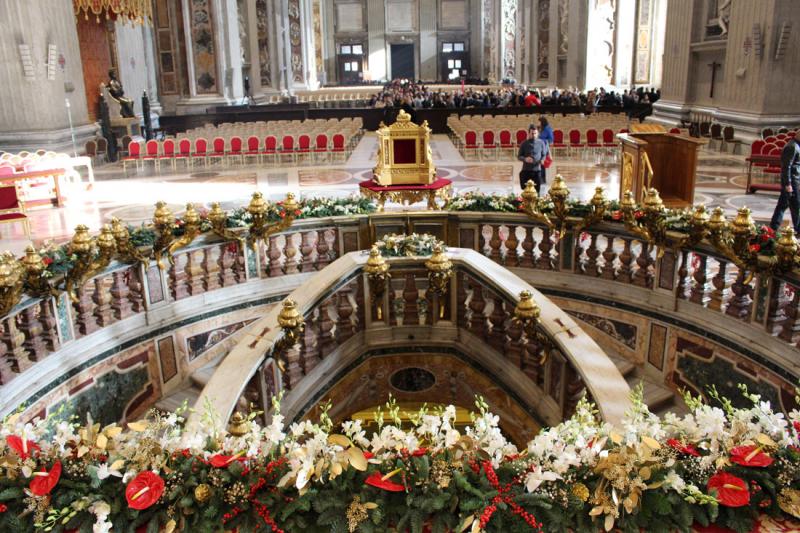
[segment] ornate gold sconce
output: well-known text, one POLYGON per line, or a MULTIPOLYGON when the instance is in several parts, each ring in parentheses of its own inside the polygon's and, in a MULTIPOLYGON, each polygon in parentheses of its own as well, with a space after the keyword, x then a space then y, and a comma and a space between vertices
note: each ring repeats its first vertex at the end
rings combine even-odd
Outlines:
POLYGON ((299 341, 300 337, 304 330, 305 326, 304 318, 300 313, 297 308, 296 302, 288 298, 283 301, 282 308, 277 318, 278 322, 284 334, 282 338, 275 343, 275 348, 273 352, 276 356, 277 363, 281 371, 285 371, 285 365, 283 361, 283 355, 285 351, 293 346, 299 341))
POLYGON ((166 253, 170 265, 174 265, 173 255, 177 250, 190 244, 200 233, 200 217, 192 203, 187 203, 184 218, 183 236, 176 236, 175 232, 178 227, 174 216, 164 202, 158 201, 156 207, 153 218, 153 225, 157 233, 157 237, 153 247, 153 252, 159 268, 164 269, 163 257, 166 253))
POLYGON ((111 222, 111 230, 115 240, 116 244, 117 253, 123 261, 131 263, 138 262, 145 266, 149 264, 150 257, 142 252, 130 242, 130 233, 127 226, 116 217, 112 217, 111 222))
POLYGON ((46 267, 41 257, 31 244, 26 249, 26 254, 21 263, 24 270, 24 286, 28 292, 38 297, 54 296, 58 294, 43 276, 46 267))
POLYGON ((799 262, 797 256, 799 246, 793 228, 787 226, 781 233, 779 238, 776 243, 776 252, 777 268, 782 271, 790 271, 796 267, 799 262))
POLYGON ((244 239, 242 235, 233 231, 227 227, 227 213, 222 210, 218 202, 214 202, 211 206, 211 209, 208 214, 208 218, 212 226, 212 231, 220 237, 226 240, 237 240, 241 243, 243 243, 244 239))
POLYGON ((285 215, 280 221, 270 223, 268 220, 268 205, 261 192, 255 192, 247 209, 252 218, 249 234, 253 240, 252 245, 257 241, 266 239, 271 235, 284 230, 291 226, 296 215, 295 212, 298 208, 293 192, 287 193, 286 199, 283 204, 285 215))
POLYGON ((20 301, 23 288, 23 270, 21 264, 11 252, 5 252, 0 255, 0 315, 6 315, 20 301))
POLYGON ((369 258, 364 268, 367 275, 370 291, 372 301, 377 308, 377 319, 382 320, 382 308, 381 299, 388 283, 391 278, 389 271, 389 265, 382 256, 377 245, 373 245, 369 253, 369 258))
POLYGON ((655 188, 651 188, 646 191, 645 199, 640 218, 636 217, 637 207, 633 199, 632 191, 625 191, 621 205, 623 218, 626 228, 647 243, 658 247, 658 257, 663 256, 664 249, 667 244, 667 226, 663 203, 658 192, 655 188))
POLYGON ((563 236, 565 229, 565 221, 569 211, 569 207, 566 202, 570 192, 560 174, 555 177, 552 185, 549 190, 548 194, 553 203, 553 212, 554 218, 558 221, 556 226, 559 232, 559 237, 563 236))
POLYGON ((433 247, 433 253, 430 259, 424 263, 428 271, 429 291, 439 296, 439 318, 443 318, 447 301, 442 297, 447 294, 450 281, 453 274, 452 263, 444 252, 442 246, 438 244, 433 247))
POLYGON ((543 365, 547 362, 550 348, 551 350, 554 346, 552 342, 539 328, 541 310, 534 300, 530 291, 525 290, 520 293, 520 300, 515 307, 514 312, 513 321, 521 326, 529 340, 535 340, 542 348, 538 364, 543 365))
POLYGON ((757 262, 757 254, 750 251, 750 241, 755 234, 755 225, 751 217, 750 210, 746 207, 740 208, 734 221, 730 224, 725 218, 724 213, 721 207, 716 207, 713 212, 707 224, 708 232, 708 239, 716 250, 740 268, 747 269, 754 267, 757 262))
POLYGON ((93 239, 89 234, 86 225, 77 225, 74 236, 68 246, 68 254, 76 256, 74 265, 65 278, 65 290, 76 303, 78 299, 75 293, 75 289, 81 287, 89 279, 107 267, 116 251, 116 242, 110 226, 104 225, 99 236, 93 239))
POLYGON ((590 212, 584 217, 579 230, 582 230, 602 221, 605 213, 609 204, 608 200, 606 199, 603 187, 595 187, 595 193, 589 202, 590 212))
POLYGON ((525 213, 533 220, 546 225, 549 229, 553 230, 555 226, 549 217, 541 211, 539 197, 532 180, 529 180, 526 184, 526 186, 521 195, 523 202, 523 208, 525 213))

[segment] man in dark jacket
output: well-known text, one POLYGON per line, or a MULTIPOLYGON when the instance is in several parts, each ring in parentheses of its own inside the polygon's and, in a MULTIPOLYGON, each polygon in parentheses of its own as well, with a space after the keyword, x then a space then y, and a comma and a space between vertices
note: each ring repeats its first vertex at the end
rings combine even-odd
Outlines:
POLYGON ((800 185, 800 142, 796 138, 789 141, 784 147, 781 154, 781 193, 770 223, 772 229, 777 230, 782 222, 785 211, 788 207, 791 215, 792 225, 796 234, 800 234, 800 193, 798 189, 800 185))
POLYGON ((544 169, 541 164, 548 152, 547 144, 538 138, 538 127, 534 124, 530 124, 528 130, 528 139, 522 142, 519 148, 518 155, 518 160, 523 163, 519 178, 521 187, 523 190, 530 179, 534 182, 537 193, 539 193, 541 185, 545 182, 544 175, 544 169))

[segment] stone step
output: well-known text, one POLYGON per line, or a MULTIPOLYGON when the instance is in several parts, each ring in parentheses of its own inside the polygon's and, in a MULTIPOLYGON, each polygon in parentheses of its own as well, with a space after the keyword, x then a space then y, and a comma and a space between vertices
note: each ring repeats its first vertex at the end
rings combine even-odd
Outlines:
POLYGON ((208 383, 216 370, 218 366, 219 362, 215 362, 194 372, 190 377, 190 381, 194 387, 196 387, 202 390, 208 383))
POLYGON ((160 399, 155 405, 156 408, 165 412, 171 413, 177 410, 186 400, 186 405, 190 408, 194 406, 201 393, 201 389, 191 386, 179 390, 166 397, 160 399))
POLYGON ((609 355, 609 357, 618 369, 622 375, 626 378, 632 374, 636 370, 636 366, 628 360, 620 356, 614 355, 609 355))
POLYGON ((674 404, 674 392, 666 386, 644 379, 644 389, 643 394, 645 403, 647 404, 651 412, 658 414, 662 409, 666 411, 674 404))

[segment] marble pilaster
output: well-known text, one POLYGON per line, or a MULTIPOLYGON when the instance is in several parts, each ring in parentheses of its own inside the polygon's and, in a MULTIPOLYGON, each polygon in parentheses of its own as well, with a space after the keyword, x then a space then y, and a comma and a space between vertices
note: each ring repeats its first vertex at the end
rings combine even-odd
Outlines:
POLYGON ((367 12, 368 46, 369 54, 368 65, 369 71, 373 80, 380 80, 388 77, 385 10, 385 4, 384 0, 367 0, 367 12))

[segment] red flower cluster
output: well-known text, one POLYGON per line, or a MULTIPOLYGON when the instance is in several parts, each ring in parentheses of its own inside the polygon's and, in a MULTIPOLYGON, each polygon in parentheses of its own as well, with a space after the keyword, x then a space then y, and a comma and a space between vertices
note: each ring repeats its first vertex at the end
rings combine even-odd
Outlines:
POLYGON ((718 472, 708 480, 707 488, 710 493, 715 493, 716 497, 720 504, 729 507, 740 507, 748 505, 750 500, 750 493, 746 482, 740 478, 726 472, 718 472))
POLYGON ((37 496, 44 496, 50 493, 59 481, 62 470, 62 466, 59 460, 57 461, 49 472, 43 468, 41 472, 35 472, 29 486, 31 493, 37 496))
POLYGON ((368 485, 388 491, 393 492, 402 492, 406 490, 404 485, 392 482, 382 476, 380 472, 376 471, 366 478, 365 483, 368 485))
POLYGON ((699 457, 701 455, 698 451, 693 445, 689 444, 685 444, 675 439, 668 439, 667 444, 674 449, 684 454, 690 455, 695 457, 699 457))
POLYGON ((50 265, 54 262, 53 259, 47 256, 46 256, 42 258, 42 261, 45 266, 49 266, 50 265))
POLYGON ((15 450, 23 461, 32 456, 34 451, 39 451, 40 447, 35 442, 28 440, 23 441, 23 439, 15 435, 9 435, 6 439, 8 445, 11 449, 15 450))
POLYGON ((128 504, 130 508, 138 510, 143 510, 148 508, 157 502, 164 492, 165 484, 163 479, 152 471, 144 471, 137 475, 127 486, 125 493, 128 504))
POLYGON ((616 210, 611 213, 611 216, 612 220, 618 221, 623 219, 623 214, 621 210, 616 210))
POLYGON ((773 463, 773 459, 762 451, 761 448, 754 445, 734 447, 731 451, 731 461, 742 466, 759 467, 767 467, 773 463))
POLYGON ((7 505, 3 504, 0 504, 0 513, 5 513, 8 509, 7 505))
POLYGON ((758 244, 751 244, 749 247, 750 252, 753 253, 757 253, 761 250, 761 246, 758 244))

